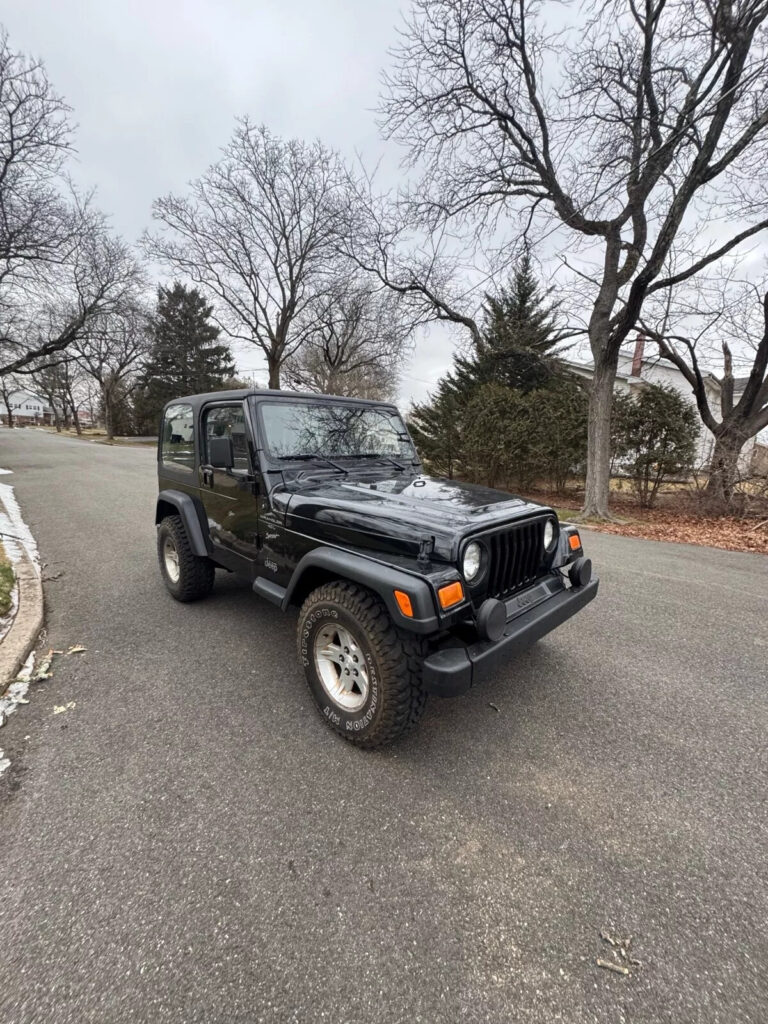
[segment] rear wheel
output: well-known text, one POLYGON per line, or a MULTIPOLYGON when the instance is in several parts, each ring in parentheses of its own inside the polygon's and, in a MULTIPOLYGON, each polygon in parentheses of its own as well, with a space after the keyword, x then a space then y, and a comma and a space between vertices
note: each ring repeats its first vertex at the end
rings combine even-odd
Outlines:
POLYGON ((298 652, 310 691, 319 711, 329 726, 346 739, 360 747, 373 748, 392 742, 415 726, 423 713, 427 696, 421 684, 422 640, 395 627, 385 607, 374 593, 346 582, 334 582, 320 587, 307 598, 300 612, 298 635, 298 652))
POLYGON ((190 602, 209 595, 213 587, 215 575, 215 567, 209 559, 197 556, 192 551, 181 516, 169 516, 162 520, 158 528, 157 542, 160 567, 164 582, 171 595, 180 602, 190 602))

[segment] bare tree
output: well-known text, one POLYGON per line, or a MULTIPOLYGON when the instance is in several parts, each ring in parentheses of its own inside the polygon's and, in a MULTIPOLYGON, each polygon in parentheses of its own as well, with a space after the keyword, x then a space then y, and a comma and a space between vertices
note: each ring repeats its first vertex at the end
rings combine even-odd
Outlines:
POLYGON ((14 428, 14 420, 13 407, 11 402, 11 398, 15 391, 19 390, 19 385, 14 377, 9 375, 5 376, 0 376, 0 396, 6 409, 7 421, 8 428, 14 428))
POLYGON ((85 371, 98 384, 107 438, 112 441, 115 431, 115 414, 118 401, 128 396, 138 383, 138 373, 151 347, 149 314, 135 304, 100 318, 76 344, 77 360, 85 371))
POLYGON ((51 416, 57 432, 61 432, 63 423, 62 413, 63 409, 60 399, 61 395, 61 387, 62 367, 60 363, 53 365, 48 365, 44 368, 28 374, 36 393, 46 400, 51 410, 51 416))
POLYGON ((57 396, 61 406, 64 425, 68 428, 71 423, 78 435, 82 435, 82 427, 79 414, 81 399, 79 393, 86 373, 75 358, 66 358, 55 368, 58 372, 58 381, 57 396))
POLYGON ((361 172, 349 171, 347 187, 351 198, 344 212, 338 247, 344 258, 398 296, 403 314, 413 330, 419 326, 439 322, 457 325, 468 332, 475 346, 482 342, 482 331, 478 325, 484 294, 479 288, 465 286, 467 276, 477 276, 478 267, 482 265, 487 271, 482 277, 483 281, 490 280, 493 270, 492 257, 477 244, 456 246, 456 241, 444 226, 435 230, 421 230, 408 200, 377 192, 374 177, 363 168, 361 172))
POLYGON ((64 161, 71 152, 71 129, 68 119, 69 109, 51 87, 42 65, 11 50, 5 32, 0 35, 0 376, 42 369, 41 360, 57 361, 60 353, 72 345, 91 318, 112 309, 137 282, 140 274, 134 257, 123 243, 111 235, 104 219, 93 207, 90 197, 80 198, 64 179, 64 161))
POLYGON ((356 397, 390 399, 396 396, 399 376, 399 367, 405 352, 411 329, 409 322, 403 317, 399 301, 391 292, 376 290, 370 285, 347 277, 336 279, 318 305, 316 329, 301 348, 287 360, 284 366, 285 380, 299 389, 356 397))
POLYGON ((417 0, 396 52, 383 105, 386 131, 408 146, 411 163, 424 171, 420 183, 404 200, 411 220, 434 232, 471 227, 480 236, 500 237, 512 223, 535 243, 557 231, 590 308, 588 335, 595 366, 589 413, 589 451, 585 514, 608 516, 611 405, 620 346, 636 324, 645 299, 653 291, 690 278, 768 226, 765 178, 754 173, 766 157, 768 57, 766 41, 767 0, 618 0, 577 6, 575 15, 561 7, 562 28, 547 30, 542 0, 417 0), (684 232, 690 259, 673 274, 667 269, 671 248, 684 232))
POLYGON ((123 307, 142 283, 142 271, 129 247, 109 232, 105 219, 86 202, 74 204, 71 213, 77 224, 75 236, 65 258, 59 264, 47 266, 46 272, 22 283, 17 279, 0 310, 4 322, 0 322, 0 376, 10 373, 25 373, 60 361, 64 352, 75 344, 92 322, 123 307))
POLYGON ((167 231, 144 238, 147 253, 203 288, 217 301, 214 315, 228 336, 258 345, 266 356, 270 388, 280 388, 280 368, 301 346, 317 327, 318 297, 325 292, 327 271, 334 257, 340 217, 346 201, 344 171, 337 156, 318 142, 308 145, 296 140, 284 141, 242 119, 221 160, 191 185, 188 196, 169 195, 154 202, 154 216, 167 231))
POLYGON ((0 28, 0 284, 34 274, 41 264, 56 263, 64 256, 72 239, 71 224, 58 188, 64 161, 71 151, 71 130, 68 107, 54 91, 41 64, 11 50, 6 32, 0 28))
POLYGON ((690 385, 703 423, 711 431, 715 440, 705 495, 713 507, 724 509, 731 503, 739 476, 739 458, 746 442, 768 426, 768 293, 749 283, 734 287, 726 280, 713 288, 714 297, 694 305, 689 300, 674 310, 669 301, 659 322, 655 326, 644 319, 643 328, 646 335, 657 342, 661 354, 675 364, 690 385), (723 372, 716 376, 719 393, 719 408, 713 408, 707 384, 719 351, 723 372), (743 362, 746 373, 737 377, 734 371, 734 362, 743 362), (675 328, 675 312, 680 326, 675 328))

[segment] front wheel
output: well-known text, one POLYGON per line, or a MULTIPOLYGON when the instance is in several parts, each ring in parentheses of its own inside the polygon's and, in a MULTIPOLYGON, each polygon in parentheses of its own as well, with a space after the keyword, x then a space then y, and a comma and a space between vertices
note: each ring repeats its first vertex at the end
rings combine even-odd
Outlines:
POLYGON ((372 748, 388 744, 412 729, 422 716, 426 702, 426 694, 421 684, 422 641, 395 627, 385 607, 373 593, 344 581, 322 585, 308 597, 300 611, 298 631, 298 652, 310 691, 319 711, 329 726, 346 739, 361 747, 372 748))

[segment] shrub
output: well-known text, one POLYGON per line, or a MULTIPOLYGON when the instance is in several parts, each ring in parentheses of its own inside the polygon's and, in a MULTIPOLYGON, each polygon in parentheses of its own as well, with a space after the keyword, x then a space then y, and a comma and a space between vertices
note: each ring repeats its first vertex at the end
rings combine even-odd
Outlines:
POLYGON ((679 392, 670 386, 649 384, 642 389, 637 397, 617 395, 614 406, 613 421, 614 456, 629 475, 642 507, 653 507, 662 482, 671 477, 690 472, 692 468, 699 427, 696 409, 681 396, 679 392))

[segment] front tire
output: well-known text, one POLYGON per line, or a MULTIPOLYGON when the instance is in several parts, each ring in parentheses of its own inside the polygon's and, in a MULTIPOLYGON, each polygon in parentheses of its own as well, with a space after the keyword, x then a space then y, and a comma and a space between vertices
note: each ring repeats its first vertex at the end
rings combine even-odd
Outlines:
POLYGON ((309 595, 300 612, 297 639, 298 653, 310 692, 321 715, 333 730, 357 746, 370 749, 390 743, 411 730, 420 720, 426 704, 426 693, 421 684, 421 664, 423 657, 423 642, 417 637, 395 627, 384 605, 373 593, 347 582, 334 582, 322 586, 309 595))
POLYGON ((176 600, 187 603, 208 596, 212 591, 215 575, 215 567, 209 559, 196 556, 193 552, 181 517, 177 515, 164 518, 158 528, 157 541, 158 557, 162 576, 167 589, 176 600))

